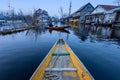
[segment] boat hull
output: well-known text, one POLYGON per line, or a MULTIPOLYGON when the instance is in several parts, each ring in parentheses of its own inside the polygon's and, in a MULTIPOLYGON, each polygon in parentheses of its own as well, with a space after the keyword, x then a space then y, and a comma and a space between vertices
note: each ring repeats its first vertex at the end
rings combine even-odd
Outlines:
POLYGON ((83 64, 77 57, 72 50, 67 44, 67 43, 64 42, 63 39, 59 39, 55 44, 48 54, 36 70, 30 79, 31 80, 52 80, 50 79, 55 80, 94 80, 94 79, 88 71, 83 64))
POLYGON ((64 30, 65 28, 69 28, 71 26, 62 26, 58 27, 46 27, 46 29, 55 30, 64 30))

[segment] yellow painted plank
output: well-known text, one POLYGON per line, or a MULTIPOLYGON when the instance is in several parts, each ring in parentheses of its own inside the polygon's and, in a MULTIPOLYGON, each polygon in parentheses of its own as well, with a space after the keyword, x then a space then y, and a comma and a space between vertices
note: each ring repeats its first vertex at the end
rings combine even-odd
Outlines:
MULTIPOLYGON (((80 80, 94 80, 87 70, 82 63, 77 57, 67 44, 65 42, 65 45, 59 45, 55 44, 48 54, 37 69, 33 75, 30 80, 42 80, 44 77, 45 73, 45 69, 48 67, 53 67, 53 62, 54 62, 55 56, 52 56, 53 51, 54 52, 58 52, 62 51, 63 52, 67 52, 67 51, 71 54, 68 56, 60 56, 58 60, 56 61, 56 65, 54 67, 59 67, 58 65, 62 65, 61 67, 75 67, 77 70, 77 72, 67 72, 63 73, 64 77, 67 78, 68 75, 68 78, 75 78, 75 79, 79 80, 80 77, 80 80), (69 64, 67 63, 68 61, 69 63, 69 64), (60 51, 59 49, 60 46, 60 51)), ((70 79, 67 79, 68 80, 70 79)))
POLYGON ((79 75, 80 80, 94 80, 90 74, 88 72, 82 63, 77 57, 68 45, 65 43, 66 48, 67 50, 70 54, 71 59, 74 65, 77 69, 78 77, 79 75))
POLYGON ((44 76, 45 70, 48 65, 49 65, 52 55, 52 54, 54 51, 56 47, 56 44, 55 44, 48 54, 42 62, 33 75, 30 80, 42 80, 42 79, 44 76))

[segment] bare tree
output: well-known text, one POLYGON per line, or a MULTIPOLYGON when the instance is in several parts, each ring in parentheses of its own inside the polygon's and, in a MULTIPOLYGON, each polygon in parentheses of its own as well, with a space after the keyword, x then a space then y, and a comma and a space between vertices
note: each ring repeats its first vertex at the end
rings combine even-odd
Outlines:
POLYGON ((59 12, 61 18, 63 18, 63 13, 64 15, 63 11, 63 8, 61 6, 59 12))
POLYGON ((69 14, 64 12, 62 7, 60 7, 59 14, 60 14, 60 18, 64 18, 68 16, 69 14))
POLYGON ((11 11, 11 19, 14 24, 15 17, 15 14, 14 7, 11 11))

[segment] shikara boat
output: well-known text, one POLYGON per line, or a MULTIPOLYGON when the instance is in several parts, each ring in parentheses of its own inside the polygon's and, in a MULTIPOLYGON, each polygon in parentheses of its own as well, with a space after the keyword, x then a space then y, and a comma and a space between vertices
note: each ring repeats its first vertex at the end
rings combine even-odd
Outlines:
POLYGON ((82 63, 71 49, 63 39, 59 39, 55 44, 48 54, 36 70, 33 74, 31 78, 29 79, 32 80, 94 80, 94 79, 82 63))
POLYGON ((57 30, 62 30, 66 28, 69 28, 71 26, 56 26, 52 27, 46 27, 46 29, 57 30))

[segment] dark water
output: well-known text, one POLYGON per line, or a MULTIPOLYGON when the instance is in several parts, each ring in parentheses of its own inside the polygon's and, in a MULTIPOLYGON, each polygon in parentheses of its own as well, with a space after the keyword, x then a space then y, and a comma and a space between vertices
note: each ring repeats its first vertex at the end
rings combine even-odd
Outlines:
POLYGON ((76 27, 78 28, 70 29, 69 28, 70 35, 69 33, 54 31, 50 31, 46 30, 43 28, 36 29, 18 33, 10 35, 2 36, 0 36, 0 80, 28 80, 32 74, 44 58, 47 54, 48 52, 59 37, 65 38, 64 39, 76 54, 81 61, 83 62, 86 67, 96 80, 120 80, 120 30, 118 29, 113 29, 106 27, 85 26, 76 27))

